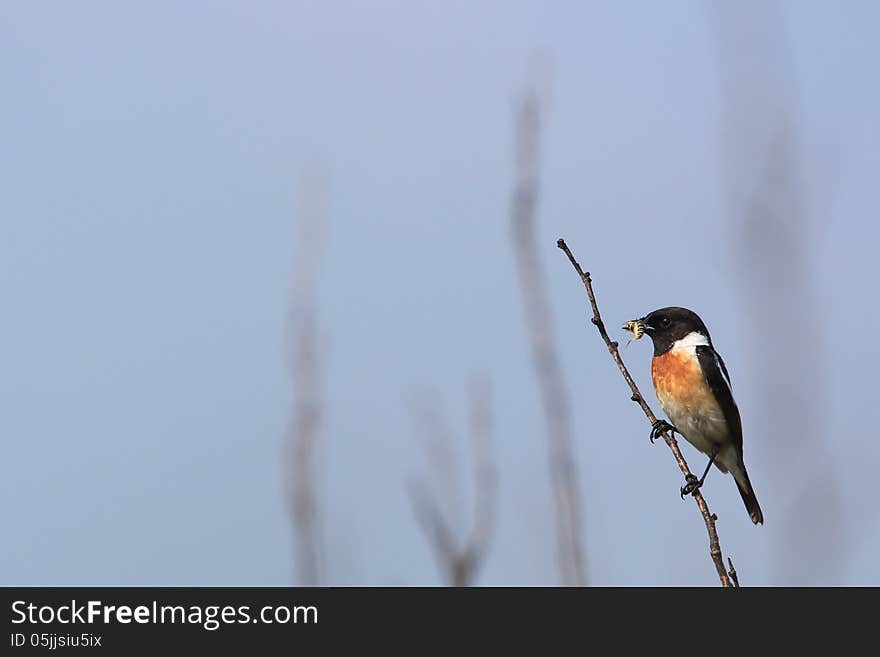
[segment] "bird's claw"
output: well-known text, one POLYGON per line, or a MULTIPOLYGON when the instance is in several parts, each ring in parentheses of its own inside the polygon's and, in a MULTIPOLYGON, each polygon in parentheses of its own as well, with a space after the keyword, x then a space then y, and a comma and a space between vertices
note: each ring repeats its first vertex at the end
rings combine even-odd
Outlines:
POLYGON ((653 423, 650 438, 651 443, 654 443, 664 432, 669 431, 673 433, 678 432, 675 427, 664 420, 658 419, 653 423))
POLYGON ((702 486, 702 482, 693 474, 689 474, 686 478, 686 484, 680 489, 680 493, 682 500, 686 496, 692 494, 702 486))

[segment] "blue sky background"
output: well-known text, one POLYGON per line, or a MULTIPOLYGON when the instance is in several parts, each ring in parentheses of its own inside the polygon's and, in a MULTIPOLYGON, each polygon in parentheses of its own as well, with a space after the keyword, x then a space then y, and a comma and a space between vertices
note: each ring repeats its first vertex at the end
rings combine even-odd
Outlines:
MULTIPOLYGON (((538 55, 549 73, 538 239, 572 402, 589 575, 594 584, 716 584, 701 518, 691 502, 679 501, 680 475, 665 445, 650 446, 647 427, 587 318, 583 289, 554 242, 563 235, 592 277, 609 326, 665 305, 687 305, 702 314, 731 372, 745 427, 746 460, 767 518, 765 527, 751 526, 731 479, 714 472, 703 491, 718 516, 722 544, 746 584, 778 583, 771 556, 789 483, 798 479, 798 455, 770 464, 752 439, 786 427, 754 427, 760 369, 748 356, 750 343, 736 223, 727 182, 725 108, 711 2, 329 2, 4 3, 0 11, 0 224, 2 519, 6 531, 0 569, 3 584, 289 584, 295 581, 280 459, 293 397, 287 369, 288 309, 300 175, 317 164, 325 173, 329 203, 319 307, 327 414, 320 450, 320 500, 327 584, 436 584, 442 581, 412 514, 404 483, 424 470, 424 453, 407 406, 413 396, 429 390, 466 447, 466 382, 481 372, 492 381, 499 475, 499 522, 480 584, 555 584, 555 542, 541 410, 526 337, 508 226, 514 106, 538 55)), ((819 409, 830 470, 839 474, 847 536, 844 569, 826 582, 880 585, 880 526, 873 472, 880 461, 876 282, 880 92, 876 83, 878 3, 783 3, 781 7, 810 219, 804 228, 817 307, 807 313, 824 346, 819 409)), ((650 346, 647 340, 627 347, 623 355, 647 395, 650 346)), ((788 327, 768 326, 762 340, 785 341, 788 327)), ((743 14, 761 24, 762 3, 746 3, 743 14)), ((704 460, 684 446, 694 470, 704 460)))

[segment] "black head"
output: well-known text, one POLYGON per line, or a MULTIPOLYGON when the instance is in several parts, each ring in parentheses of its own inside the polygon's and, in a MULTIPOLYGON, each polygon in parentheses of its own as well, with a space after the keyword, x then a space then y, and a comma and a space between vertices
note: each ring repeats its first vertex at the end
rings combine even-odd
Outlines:
POLYGON ((675 342, 692 333, 698 333, 711 342, 708 331, 699 316, 691 310, 680 307, 668 307, 653 311, 640 320, 644 325, 646 334, 650 336, 653 342, 655 356, 663 354, 670 349, 675 342))

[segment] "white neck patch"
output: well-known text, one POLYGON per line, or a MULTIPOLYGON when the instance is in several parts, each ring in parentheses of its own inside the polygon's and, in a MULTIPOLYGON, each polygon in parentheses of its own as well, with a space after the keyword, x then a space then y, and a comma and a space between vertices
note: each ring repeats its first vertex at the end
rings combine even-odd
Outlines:
POLYGON ((675 350, 683 349, 691 351, 695 351, 697 346, 709 346, 709 341, 707 337, 697 332, 692 332, 684 337, 674 342, 672 348, 675 350))

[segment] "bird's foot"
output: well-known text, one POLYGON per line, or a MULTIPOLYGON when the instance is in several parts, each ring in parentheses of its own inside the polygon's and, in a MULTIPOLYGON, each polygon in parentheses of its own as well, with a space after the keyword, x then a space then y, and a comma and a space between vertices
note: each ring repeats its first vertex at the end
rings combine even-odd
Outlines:
POLYGON ((692 494, 700 488, 703 482, 694 475, 689 473, 686 478, 686 484, 680 489, 680 493, 682 500, 686 496, 692 494))
POLYGON ((659 419, 653 423, 650 435, 650 439, 653 444, 663 433, 669 431, 673 433, 678 432, 676 428, 665 420, 659 419))

